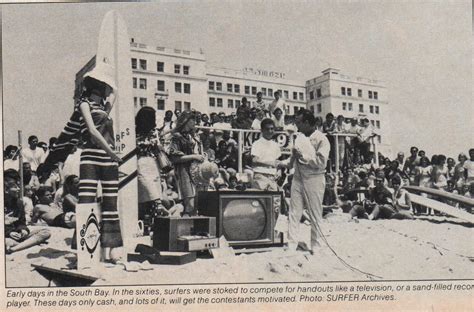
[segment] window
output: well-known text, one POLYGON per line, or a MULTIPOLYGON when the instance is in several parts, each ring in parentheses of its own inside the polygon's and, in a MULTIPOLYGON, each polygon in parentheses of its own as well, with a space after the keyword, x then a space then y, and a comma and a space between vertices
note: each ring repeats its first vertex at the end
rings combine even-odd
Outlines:
POLYGON ((240 107, 241 102, 239 101, 241 100, 235 100, 235 108, 236 108, 240 107))
POLYGON ((140 68, 142 70, 147 70, 147 61, 142 59, 139 60, 140 68))
POLYGON ((132 58, 131 61, 131 65, 132 69, 137 69, 137 60, 136 58, 132 58))
POLYGON ((374 99, 378 99, 378 92, 374 91, 373 93, 373 97, 374 99))
POLYGON ((301 92, 299 92, 299 99, 300 101, 304 101, 304 94, 301 92))
POLYGON ((157 62, 157 71, 160 72, 164 72, 164 62, 157 62))
POLYGON ((217 98, 217 107, 223 107, 223 99, 221 98, 217 98))
POLYGON ((234 87, 234 92, 236 93, 240 93, 240 85, 239 84, 235 84, 234 87))
POLYGON ((267 96, 267 89, 266 88, 262 88, 261 90, 262 94, 262 96, 267 96))
POLYGON ((376 122, 376 126, 379 130, 380 128, 380 122, 378 119, 376 122))
POLYGON ((222 83, 221 82, 217 82, 216 85, 216 90, 218 91, 222 91, 222 83))
POLYGON ((313 100, 314 98, 314 93, 315 92, 311 91, 309 93, 310 100, 313 100))
POLYGON ((243 87, 245 88, 245 94, 250 94, 250 87, 248 86, 243 87))
POLYGON ((360 89, 358 89, 358 97, 362 97, 363 95, 362 90, 360 89))
POLYGON ((293 100, 297 100, 297 92, 293 92, 293 100))
POLYGON ((133 77, 133 88, 137 88, 137 78, 133 77))
POLYGON ((341 93, 342 95, 346 95, 346 91, 345 87, 341 87, 341 93))
POLYGON ((368 91, 368 95, 369 99, 372 99, 372 91, 368 91))
POLYGON ((184 93, 189 94, 191 93, 191 85, 187 83, 184 83, 184 93))
POLYGON ((182 92, 182 84, 179 82, 175 82, 175 92, 180 93, 182 92))
POLYGON ((342 108, 344 111, 347 110, 347 103, 346 102, 342 102, 342 108))
POLYGON ((233 90, 233 85, 229 83, 227 85, 227 92, 232 92, 233 90))
MULTIPOLYGON (((183 65, 183 74, 185 75, 189 75, 189 71, 190 67, 185 65, 183 65)), ((187 103, 186 101, 185 104, 187 103)))
POLYGON ((370 113, 373 114, 374 112, 374 106, 372 105, 370 105, 369 108, 370 113))
POLYGON ((134 99, 134 107, 137 108, 138 106, 138 98, 136 97, 132 98, 134 99))
POLYGON ((379 145, 380 144, 382 143, 381 137, 379 134, 377 137, 379 145))
POLYGON ((322 96, 321 92, 321 88, 319 88, 316 90, 317 98, 320 98, 322 96))
POLYGON ((273 89, 269 88, 268 91, 268 96, 274 97, 273 96, 273 89))
POLYGON ((215 107, 215 98, 211 97, 209 99, 209 106, 211 107, 215 107))
POLYGON ((378 114, 379 114, 379 107, 377 106, 375 106, 375 113, 378 114))
POLYGON ((234 108, 234 101, 232 99, 228 99, 228 108, 234 108))
POLYGON ((359 104, 359 112, 362 113, 364 112, 364 108, 363 104, 359 104))
POLYGON ((183 111, 182 110, 182 102, 180 101, 175 101, 175 110, 183 111))
POLYGON ((375 121, 374 120, 370 120, 372 126, 375 126, 375 121))
POLYGON ((288 99, 289 97, 289 92, 286 90, 284 90, 283 94, 285 99, 288 99))
POLYGON ((322 107, 321 103, 318 103, 317 106, 317 113, 321 113, 322 111, 322 107))
POLYGON ((184 110, 189 111, 191 110, 191 103, 189 102, 184 102, 184 110))
POLYGON ((157 110, 164 110, 165 108, 165 100, 161 99, 158 99, 157 102, 157 110))
POLYGON ((209 90, 214 91, 214 82, 213 81, 209 81, 209 90))
POLYGON ((257 88, 256 87, 252 87, 252 95, 256 95, 257 91, 257 88))
POLYGON ((314 105, 312 105, 310 106, 310 110, 314 115, 314 105))
POLYGON ((348 103, 348 111, 352 111, 353 110, 353 106, 352 103, 348 103))
POLYGON ((294 115, 295 114, 298 112, 299 108, 300 107, 295 106, 293 107, 294 111, 294 115))
POLYGON ((141 107, 143 107, 147 105, 147 98, 142 98, 141 96, 139 100, 140 106, 141 107))
POLYGON ((347 96, 352 96, 352 93, 351 90, 352 92, 351 88, 347 88, 347 96))
POLYGON ((139 81, 139 88, 142 89, 147 89, 147 80, 144 78, 140 78, 139 81))
POLYGON ((283 90, 279 89, 277 90, 281 98, 282 94, 282 91, 283 90))
POLYGON ((159 80, 157 82, 157 90, 160 91, 165 91, 165 81, 159 80))
POLYGON ((174 73, 176 74, 180 74, 181 65, 177 64, 175 64, 174 67, 174 73))

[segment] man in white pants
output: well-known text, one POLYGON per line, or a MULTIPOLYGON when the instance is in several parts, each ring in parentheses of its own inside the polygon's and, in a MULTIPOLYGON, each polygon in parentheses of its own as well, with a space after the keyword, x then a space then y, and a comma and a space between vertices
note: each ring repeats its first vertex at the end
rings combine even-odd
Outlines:
POLYGON ((296 116, 295 123, 300 133, 296 139, 292 153, 287 165, 295 169, 291 190, 291 196, 289 218, 289 227, 288 244, 289 250, 296 250, 298 243, 298 236, 300 221, 305 207, 308 208, 308 212, 311 224, 311 241, 310 252, 313 253, 317 247, 321 247, 320 240, 320 235, 318 231, 322 218, 323 209, 322 204, 325 188, 325 170, 330 150, 330 144, 325 135, 316 129, 316 120, 313 114, 309 110, 303 109, 298 111, 296 116))

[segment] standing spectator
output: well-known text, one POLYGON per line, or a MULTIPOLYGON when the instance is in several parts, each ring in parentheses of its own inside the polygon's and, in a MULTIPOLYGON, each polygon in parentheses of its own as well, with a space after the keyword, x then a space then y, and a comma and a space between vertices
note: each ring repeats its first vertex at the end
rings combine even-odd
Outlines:
POLYGON ((458 159, 459 163, 455 165, 454 172, 454 179, 458 192, 461 194, 463 186, 465 182, 465 171, 464 164, 466 160, 467 162, 467 157, 465 153, 461 153, 458 155, 458 159))
MULTIPOLYGON (((268 109, 270 114, 274 114, 275 109, 279 108, 282 112, 283 116, 285 115, 285 105, 286 107, 285 101, 281 98, 281 94, 280 91, 275 91, 274 94, 274 100, 269 104, 268 109)), ((284 116, 283 119, 284 121, 284 116)))
POLYGON ((452 157, 448 157, 450 158, 447 158, 447 178, 452 181, 454 179, 455 165, 455 161, 452 157))
POLYGON ((212 125, 212 124, 210 120, 208 115, 206 114, 202 114, 201 117, 202 122, 202 126, 207 127, 211 127, 212 125))
POLYGON ((362 121, 362 125, 360 129, 357 137, 358 139, 358 143, 357 145, 360 152, 363 163, 368 164, 370 161, 370 149, 371 145, 370 141, 375 135, 371 126, 370 127, 369 119, 365 118, 362 121))
POLYGON ((190 215, 195 215, 197 212, 195 208, 195 198, 197 194, 197 186, 191 175, 191 169, 192 163, 201 163, 204 161, 204 157, 202 156, 201 143, 195 133, 195 116, 190 112, 183 112, 178 119, 175 132, 172 137, 168 153, 171 160, 175 167, 175 173, 180 197, 184 203, 185 214, 190 215))
POLYGON ((398 152, 396 160, 397 160, 400 165, 404 165, 404 157, 405 159, 404 153, 400 151, 401 152, 398 152))
POLYGON ((261 137, 256 141, 252 145, 251 151, 253 170, 254 171, 253 186, 258 189, 263 190, 277 191, 278 187, 276 180, 277 171, 276 169, 281 152, 280 146, 273 139, 275 129, 274 122, 270 119, 266 118, 261 123, 261 137))
POLYGON ((472 184, 470 183, 474 182, 474 148, 471 148, 469 151, 469 155, 470 159, 465 161, 463 165, 463 167, 465 170, 465 175, 466 183, 468 184, 472 184))
POLYGON ((263 111, 264 114, 267 115, 268 109, 267 105, 264 100, 263 102, 262 96, 262 92, 257 92, 257 98, 255 102, 253 103, 253 107, 259 110, 263 111))
POLYGON ((406 159, 402 170, 410 177, 410 183, 415 184, 415 173, 416 175, 415 169, 417 165, 416 164, 416 163, 418 159, 418 148, 414 146, 410 148, 410 156, 406 159))
POLYGON ((249 115, 249 109, 245 106, 240 106, 237 110, 237 117, 236 119, 232 121, 231 125, 233 129, 250 129, 251 127, 252 122, 249 115))
POLYGON ((21 152, 23 157, 24 162, 28 162, 31 166, 31 170, 35 172, 37 168, 42 162, 43 161, 45 152, 42 148, 38 148, 38 138, 34 135, 33 135, 28 138, 28 142, 29 146, 27 147, 23 147, 21 152))

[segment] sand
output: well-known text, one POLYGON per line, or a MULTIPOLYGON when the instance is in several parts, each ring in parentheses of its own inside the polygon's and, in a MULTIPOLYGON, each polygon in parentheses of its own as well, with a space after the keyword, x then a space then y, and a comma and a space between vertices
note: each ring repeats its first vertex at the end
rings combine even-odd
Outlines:
MULTIPOLYGON (((280 248, 271 248, 268 252, 237 255, 233 257, 217 259, 207 258, 199 258, 194 262, 180 266, 164 265, 151 265, 152 271, 125 272, 122 267, 109 267, 103 266, 99 272, 93 272, 100 277, 93 285, 146 285, 169 284, 272 282, 323 281, 411 280, 428 279, 455 279, 474 278, 474 262, 473 225, 454 218, 440 216, 420 217, 415 220, 350 220, 347 214, 338 212, 327 215, 321 226, 330 248, 324 247, 316 251, 314 255, 301 251, 288 252, 280 248)), ((49 228, 52 234, 49 243, 6 256, 7 287, 18 287, 47 286, 49 282, 32 268, 30 264, 44 264, 53 265, 59 268, 66 267, 74 256, 69 246, 72 230, 57 228, 49 228)), ((301 240, 309 244, 310 226, 301 223, 301 240)), ((286 228, 287 219, 282 217, 279 228, 286 228)), ((151 243, 150 238, 142 237, 136 242, 151 243)))

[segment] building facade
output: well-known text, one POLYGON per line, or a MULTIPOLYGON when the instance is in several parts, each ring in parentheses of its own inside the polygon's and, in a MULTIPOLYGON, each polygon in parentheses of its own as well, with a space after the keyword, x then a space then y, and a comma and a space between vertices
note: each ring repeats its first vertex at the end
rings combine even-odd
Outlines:
POLYGON ((331 113, 335 116, 342 115, 347 118, 356 118, 358 119, 367 118, 378 135, 377 139, 381 152, 385 154, 390 154, 390 128, 388 98, 387 90, 383 83, 377 80, 360 77, 352 77, 341 73, 339 69, 329 68, 322 72, 322 75, 306 81, 306 91, 308 100, 307 107, 317 116, 325 117, 327 113, 331 113))
MULTIPOLYGON (((278 90, 286 103, 285 107, 286 113, 292 115, 300 108, 308 108, 317 116, 325 117, 328 112, 348 118, 368 118, 377 133, 381 152, 390 153, 390 132, 387 90, 380 81, 359 77, 353 77, 340 73, 339 69, 329 68, 323 71, 322 75, 306 81, 293 81, 285 79, 285 74, 266 70, 247 68, 240 70, 211 66, 207 64, 205 56, 202 52, 195 52, 136 43, 132 39, 131 48, 132 87, 134 96, 133 106, 136 113, 142 106, 150 106, 156 109, 159 117, 163 116, 166 110, 189 110, 194 109, 203 113, 222 112, 228 115, 235 111, 245 96, 250 103, 255 101, 258 92, 262 92, 263 100, 269 103, 274 99, 273 93, 278 90)), ((82 76, 94 66, 96 60, 92 58, 76 75, 76 85, 75 98, 80 94, 82 76)))

